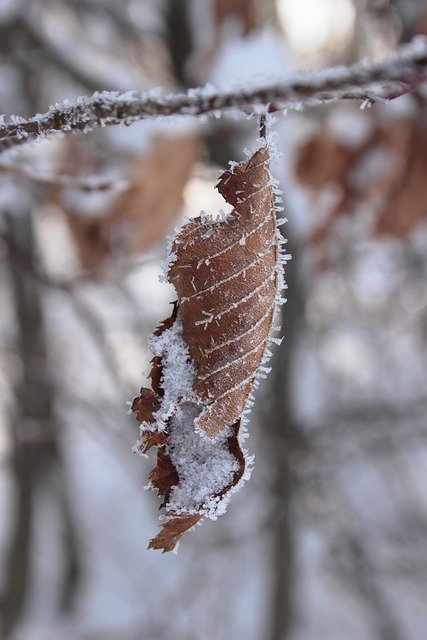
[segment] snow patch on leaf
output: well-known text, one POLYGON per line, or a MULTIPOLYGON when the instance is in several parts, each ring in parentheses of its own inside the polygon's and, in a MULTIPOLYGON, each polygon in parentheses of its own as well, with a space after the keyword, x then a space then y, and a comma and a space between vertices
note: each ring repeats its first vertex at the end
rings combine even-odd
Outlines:
POLYGON ((196 432, 194 422, 202 409, 194 403, 184 403, 181 407, 180 414, 171 419, 167 448, 171 460, 180 478, 179 484, 173 487, 170 497, 169 506, 170 510, 177 514, 186 513, 193 514, 200 513, 214 520, 225 511, 226 502, 220 494, 227 486, 231 485, 233 478, 239 467, 238 459, 229 451, 228 440, 232 435, 232 430, 228 429, 214 442, 196 432))
POLYGON ((156 421, 157 430, 164 430, 170 417, 177 412, 179 403, 182 399, 191 400, 196 398, 191 389, 196 376, 196 366, 191 362, 188 347, 184 338, 181 316, 178 312, 173 325, 158 335, 153 334, 149 339, 150 348, 154 356, 161 358, 162 366, 161 388, 163 392, 163 396, 160 409, 153 414, 156 421))

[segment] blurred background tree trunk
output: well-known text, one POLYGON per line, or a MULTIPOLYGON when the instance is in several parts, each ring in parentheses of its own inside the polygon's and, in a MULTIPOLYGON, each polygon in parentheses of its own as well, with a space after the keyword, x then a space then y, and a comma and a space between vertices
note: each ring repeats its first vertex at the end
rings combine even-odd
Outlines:
POLYGON ((41 289, 32 271, 37 260, 33 223, 31 211, 25 209, 7 216, 7 236, 9 244, 9 264, 11 285, 16 307, 16 347, 22 366, 21 378, 16 387, 16 403, 10 420, 11 442, 11 466, 15 487, 14 513, 11 529, 3 593, 1 598, 3 634, 5 638, 12 633, 23 611, 31 577, 32 539, 40 490, 47 491, 57 503, 62 519, 64 571, 59 603, 62 608, 70 609, 78 582, 79 566, 73 521, 68 498, 67 483, 60 450, 60 426, 54 415, 54 386, 51 380, 43 321, 41 289))

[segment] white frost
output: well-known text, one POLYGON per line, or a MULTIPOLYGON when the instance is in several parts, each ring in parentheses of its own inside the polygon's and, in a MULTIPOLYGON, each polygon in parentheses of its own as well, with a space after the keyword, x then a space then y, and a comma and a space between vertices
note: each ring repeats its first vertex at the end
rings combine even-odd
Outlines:
POLYGON ((170 498, 169 507, 174 513, 202 513, 213 520, 225 511, 226 503, 223 499, 215 496, 232 483, 234 475, 238 470, 239 464, 236 458, 229 450, 227 441, 232 429, 225 430, 219 438, 213 441, 195 432, 194 421, 200 413, 201 407, 193 403, 184 403, 181 407, 180 415, 176 416, 171 420, 168 440, 168 452, 180 478, 180 483, 173 488, 170 498))
MULTIPOLYGON (((203 409, 191 388, 196 377, 196 367, 191 361, 187 344, 184 337, 181 317, 178 311, 174 324, 159 336, 151 335, 150 345, 153 355, 162 357, 162 373, 161 386, 164 392, 160 409, 154 415, 156 421, 155 428, 168 431, 167 451, 179 476, 179 484, 173 487, 168 505, 168 511, 176 514, 183 513, 197 513, 215 519, 224 512, 228 503, 228 494, 220 497, 215 497, 232 483, 234 475, 239 469, 239 462, 228 448, 228 438, 233 434, 231 429, 226 430, 214 441, 195 431, 195 420, 203 409)), ((141 431, 153 430, 153 423, 141 423, 141 431)))

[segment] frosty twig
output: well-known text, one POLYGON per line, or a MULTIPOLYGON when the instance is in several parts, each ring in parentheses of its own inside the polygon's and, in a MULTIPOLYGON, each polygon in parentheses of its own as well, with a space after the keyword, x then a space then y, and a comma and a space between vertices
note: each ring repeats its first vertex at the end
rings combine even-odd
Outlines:
POLYGON ((91 97, 81 97, 75 103, 67 102, 51 106, 47 112, 28 119, 11 117, 11 121, 0 126, 0 150, 23 144, 27 141, 70 131, 88 131, 95 128, 122 123, 128 125, 142 119, 178 115, 197 116, 235 111, 252 112, 263 109, 271 112, 308 105, 312 106, 336 100, 360 100, 369 103, 393 99, 417 88, 427 77, 427 38, 418 36, 415 40, 381 62, 362 62, 349 67, 345 66, 300 75, 287 81, 248 88, 236 87, 221 89, 210 86, 190 90, 182 94, 162 94, 158 89, 139 95, 135 92, 106 92, 96 93, 91 97))

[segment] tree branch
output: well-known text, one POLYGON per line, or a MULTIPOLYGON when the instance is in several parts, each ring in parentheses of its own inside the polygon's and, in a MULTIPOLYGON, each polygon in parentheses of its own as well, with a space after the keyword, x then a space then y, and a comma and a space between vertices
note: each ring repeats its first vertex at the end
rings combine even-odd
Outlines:
POLYGON ((382 62, 358 63, 352 66, 344 66, 298 75, 295 79, 280 83, 247 88, 217 89, 211 86, 194 89, 182 94, 163 94, 157 89, 138 96, 135 92, 108 92, 96 93, 91 97, 80 97, 76 103, 66 102, 54 105, 44 114, 39 114, 29 119, 12 117, 11 122, 0 126, 0 151, 13 146, 21 145, 27 141, 70 131, 88 131, 95 128, 122 123, 128 125, 138 120, 163 116, 181 115, 196 116, 234 111, 252 112, 261 109, 271 112, 292 108, 299 108, 304 104, 312 106, 338 100, 361 100, 367 103, 390 100, 411 91, 427 79, 427 38, 419 36, 411 43, 401 48, 382 62))

